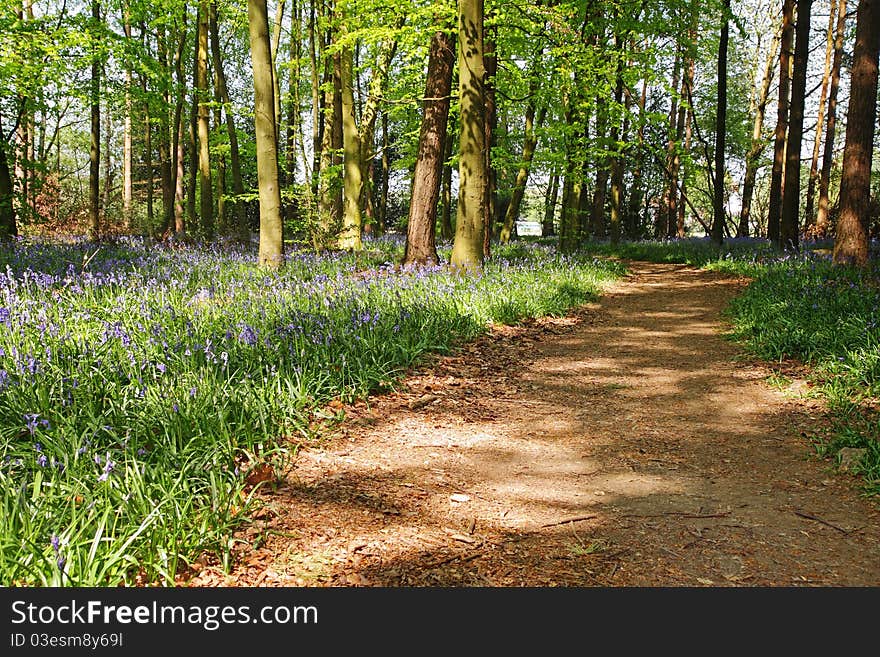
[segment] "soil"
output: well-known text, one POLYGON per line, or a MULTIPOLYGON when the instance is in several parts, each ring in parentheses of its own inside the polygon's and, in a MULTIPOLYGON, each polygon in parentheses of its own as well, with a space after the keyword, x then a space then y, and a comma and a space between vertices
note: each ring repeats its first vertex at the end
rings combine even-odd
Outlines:
POLYGON ((724 334, 723 308, 747 282, 685 266, 633 262, 630 273, 598 300, 563 318, 545 318, 514 327, 500 326, 450 355, 432 357, 410 372, 393 392, 334 410, 346 412, 333 437, 297 451, 289 467, 259 492, 263 505, 239 536, 237 563, 228 575, 208 561, 197 565, 189 586, 567 586, 880 586, 880 504, 860 494, 856 477, 815 456, 808 438, 825 413, 802 379, 785 390, 768 384, 769 367, 749 359, 724 334))

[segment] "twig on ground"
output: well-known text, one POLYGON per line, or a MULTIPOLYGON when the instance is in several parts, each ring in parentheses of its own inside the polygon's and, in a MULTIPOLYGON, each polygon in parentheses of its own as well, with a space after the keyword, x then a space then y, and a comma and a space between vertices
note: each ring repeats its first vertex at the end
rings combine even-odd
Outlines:
POLYGON ((467 556, 456 555, 436 561, 426 566, 426 568, 430 570, 447 564, 457 560, 458 560, 462 563, 468 562, 481 556, 483 554, 478 552, 467 556))
POLYGON ((545 528, 583 521, 596 518, 596 515, 585 515, 587 516, 582 516, 565 519, 562 520, 541 525, 541 528, 545 528))
POLYGON ((840 532, 845 534, 849 534, 851 530, 848 530, 816 516, 803 512, 796 510, 794 510, 795 515, 807 519, 815 521, 832 528, 840 532))

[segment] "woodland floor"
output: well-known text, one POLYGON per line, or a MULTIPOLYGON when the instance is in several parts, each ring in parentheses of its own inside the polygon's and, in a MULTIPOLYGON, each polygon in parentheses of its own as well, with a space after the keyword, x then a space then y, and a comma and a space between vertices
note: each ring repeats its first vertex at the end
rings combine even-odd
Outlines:
POLYGON ((599 300, 565 318, 536 320, 520 327, 500 327, 453 355, 433 357, 403 380, 397 390, 345 408, 346 418, 319 448, 302 448, 278 485, 262 489, 264 506, 240 536, 238 563, 229 576, 207 561, 187 584, 198 586, 880 586, 880 503, 860 496, 856 478, 815 457, 807 436, 823 418, 822 403, 803 394, 803 381, 784 391, 767 385, 768 367, 744 358, 740 349, 723 337, 722 309, 746 282, 680 265, 632 263, 631 273, 599 300))

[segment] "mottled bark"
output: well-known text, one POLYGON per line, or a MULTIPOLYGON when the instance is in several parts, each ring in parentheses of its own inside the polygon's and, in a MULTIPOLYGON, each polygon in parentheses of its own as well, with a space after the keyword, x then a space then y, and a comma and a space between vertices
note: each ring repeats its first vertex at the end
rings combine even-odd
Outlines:
POLYGON ((780 222, 784 179, 786 138, 788 130, 788 124, 790 93, 790 73, 792 49, 794 38, 793 13, 795 4, 794 0, 783 0, 782 11, 782 23, 780 57, 780 75, 777 106, 777 121, 774 133, 774 154, 768 205, 768 238, 778 249, 780 246, 780 222))

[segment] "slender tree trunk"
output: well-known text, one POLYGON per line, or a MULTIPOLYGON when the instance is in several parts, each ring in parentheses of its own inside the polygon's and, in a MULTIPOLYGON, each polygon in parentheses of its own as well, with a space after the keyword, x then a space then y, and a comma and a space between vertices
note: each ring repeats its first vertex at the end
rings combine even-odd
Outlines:
POLYGON ((500 236, 500 242, 504 244, 508 243, 515 232, 515 228, 520 212, 530 171, 531 165, 537 145, 537 136, 534 129, 543 123, 547 112, 546 107, 542 107, 536 118, 535 100, 531 100, 527 105, 525 117, 523 149, 510 201, 506 211, 500 236))
MULTIPOLYGON (((99 239, 100 233, 100 149, 101 115, 100 109, 101 67, 100 57, 97 51, 92 53, 90 89, 90 163, 89 186, 90 207, 88 236, 90 240, 95 241, 99 239)), ((97 0, 92 0, 91 7, 92 26, 96 33, 101 18, 101 6, 97 0)), ((97 38, 96 34, 92 38, 97 38)))
POLYGON ((174 190, 174 232, 180 235, 185 234, 185 229, 184 152, 183 143, 184 139, 183 110, 185 94, 185 79, 183 69, 183 59, 186 43, 186 22, 187 12, 185 7, 181 16, 182 20, 174 60, 174 72, 178 88, 175 98, 172 122, 172 186, 174 190))
MULTIPOLYGON (((380 174, 381 175, 379 201, 379 205, 377 215, 378 226, 380 234, 386 232, 388 219, 388 199, 390 172, 390 158, 389 151, 390 147, 388 121, 388 111, 382 113, 382 150, 380 174)), ((446 238, 451 239, 451 233, 446 238)))
POLYGON ((273 98, 275 117, 276 141, 280 138, 281 114, 281 104, 280 77, 278 74, 277 61, 280 45, 281 30, 283 23, 283 19, 285 8, 285 0, 278 0, 276 3, 276 11, 272 31, 272 36, 270 44, 271 48, 271 57, 273 84, 273 98))
MULTIPOLYGON (((681 145, 684 135, 687 110, 685 102, 679 102, 674 132, 675 138, 675 146, 672 154, 667 209, 667 215, 665 223, 665 237, 671 238, 677 235, 677 224, 680 205, 679 201, 680 179, 683 178, 681 170, 681 145)), ((691 58, 683 57, 683 67, 686 73, 682 77, 681 98, 687 98, 691 91, 689 84, 689 75, 692 69, 691 58)))
POLYGON ((780 58, 780 74, 774 146, 774 156, 768 205, 768 237, 777 249, 781 247, 780 232, 780 224, 784 179, 786 138, 788 129, 791 57, 794 38, 793 16, 795 0, 783 0, 782 11, 782 24, 780 58))
POLYGON ((440 223, 441 235, 444 240, 452 240, 454 234, 454 230, 451 219, 452 209, 452 168, 450 161, 453 153, 454 141, 453 126, 448 126, 445 143, 442 176, 441 199, 442 206, 440 216, 440 223))
POLYGON ((777 59, 781 35, 777 32, 774 36, 768 53, 761 84, 760 90, 755 98, 753 109, 754 117, 750 148, 746 157, 741 210, 737 232, 737 237, 748 237, 750 232, 751 208, 759 161, 766 146, 763 130, 766 108, 769 97, 770 87, 775 76, 775 63, 777 59))
MULTIPOLYGON (((219 152, 215 158, 216 166, 216 200, 217 206, 216 215, 218 230, 221 235, 228 235, 232 232, 229 224, 226 200, 227 196, 226 177, 226 159, 225 154, 219 152)), ((215 133, 219 133, 225 128, 222 115, 223 102, 219 87, 217 70, 214 68, 214 97, 215 103, 213 108, 215 133)))
POLYGON ((209 1, 200 0, 198 11, 199 15, 197 39, 197 73, 195 81, 195 89, 198 102, 197 124, 200 214, 199 229, 205 239, 212 239, 214 232, 214 217, 210 154, 210 136, 209 125, 210 115, 208 89, 208 51, 209 1))
POLYGON ((439 260, 436 251, 435 238, 437 209, 444 163, 451 89, 456 56, 455 49, 455 39, 447 32, 439 29, 432 37, 429 53, 427 77, 417 157, 413 178, 404 263, 437 264, 439 260))
MULTIPOLYGON (((159 234, 165 234, 170 227, 173 219, 174 207, 174 188, 170 121, 168 109, 172 107, 171 90, 167 85, 163 92, 164 106, 160 113, 160 128, 158 136, 158 145, 160 176, 163 207, 163 218, 159 234)), ((159 29, 157 36, 157 52, 160 65, 165 70, 168 66, 168 46, 164 26, 159 29)))
POLYGON ((542 226, 542 237, 551 236, 555 234, 554 221, 559 189, 559 175, 555 173, 550 177, 549 190, 545 205, 545 211, 542 226))
MULTIPOLYGON (((109 214, 109 208, 111 200, 113 180, 112 169, 111 146, 111 135, 112 125, 110 111, 103 112, 102 120, 103 124, 102 129, 104 143, 102 149, 103 167, 103 188, 101 206, 101 218, 103 226, 102 233, 108 231, 110 219, 109 214)), ((105 71, 102 75, 106 75, 105 71)))
POLYGON ((713 203, 713 220, 711 234, 713 242, 720 246, 723 240, 723 232, 726 221, 726 213, 724 203, 726 123, 727 105, 727 56, 729 37, 729 22, 728 15, 730 7, 730 0, 724 0, 725 18, 720 35, 717 74, 717 94, 715 157, 715 183, 713 203))
MULTIPOLYGON (((132 221, 132 201, 133 197, 132 174, 133 153, 132 148, 132 91, 133 77, 131 67, 126 61, 124 75, 124 105, 123 138, 122 179, 122 208, 124 229, 130 230, 132 221)), ((123 11, 123 29, 126 42, 131 42, 132 38, 129 1, 125 0, 123 11)))
POLYGON ((232 179, 232 191, 236 198, 232 205, 234 224, 231 228, 236 238, 241 241, 246 241, 248 236, 248 229, 244 203, 241 199, 245 192, 241 170, 240 155, 237 132, 234 117, 231 111, 232 106, 227 86, 219 40, 217 5, 216 1, 211 3, 210 10, 210 21, 209 26, 213 65, 219 100, 222 104, 226 130, 229 142, 230 164, 232 179))
POLYGON ((487 160, 486 120, 485 111, 486 100, 484 90, 485 74, 483 40, 483 0, 459 0, 459 45, 458 49, 460 120, 459 157, 459 188, 455 239, 451 259, 452 267, 468 270, 480 270, 483 264, 485 235, 488 212, 487 204, 489 187, 487 160))
POLYGON ((812 227, 815 222, 814 210, 815 204, 816 184, 818 180, 818 163, 821 146, 821 141, 824 124, 824 116, 825 104, 830 80, 831 64, 834 42, 834 31, 837 8, 837 0, 830 0, 829 21, 827 31, 825 56, 820 94, 817 115, 816 131, 813 144, 804 215, 804 227, 807 234, 812 233, 812 227))
MULTIPOLYGON (((668 120, 668 132, 666 162, 667 181, 662 198, 654 233, 658 238, 666 235, 670 207, 673 203, 672 197, 677 193, 677 179, 673 179, 673 172, 675 172, 675 155, 677 148, 677 123, 679 100, 676 94, 672 92, 670 109, 668 120)), ((681 66, 681 52, 677 49, 674 62, 671 87, 674 92, 680 88, 681 66)))
POLYGON ((780 242, 783 248, 797 250, 799 246, 800 185, 801 151, 803 132, 806 83, 809 49, 810 21, 812 0, 797 0, 797 21, 791 94, 788 137, 786 147, 786 163, 780 225, 780 242))
MULTIPOLYGON (((612 128, 610 137, 614 153, 610 159, 610 175, 611 179, 610 190, 610 237, 611 243, 616 245, 619 241, 621 233, 621 222, 623 195, 623 168, 622 155, 618 143, 620 139, 620 122, 615 118, 612 128)), ((623 102, 624 83, 621 70, 623 53, 623 46, 621 36, 615 35, 615 49, 618 57, 615 84, 614 102, 618 108, 623 102)))
POLYGON ((483 256, 484 260, 490 257, 490 247, 496 216, 496 201, 497 179, 491 157, 491 151, 496 141, 497 107, 495 89, 495 78, 498 68, 495 37, 489 34, 489 29, 484 23, 483 30, 483 58, 484 70, 483 83, 485 146, 484 151, 486 180, 485 193, 485 214, 483 244, 483 256))
POLYGON ((14 188, 5 148, 6 142, 5 136, 0 133, 0 241, 7 241, 18 235, 15 209, 13 204, 14 188))
POLYGON ((878 54, 880 50, 880 0, 859 0, 857 11, 856 40, 854 48, 842 176, 840 194, 840 215, 838 220, 833 255, 834 263, 866 266, 869 258, 868 247, 868 227, 870 215, 871 173, 874 136, 877 112, 878 70, 878 54))
MULTIPOLYGON (((144 159, 146 194, 147 224, 150 231, 154 230, 155 223, 154 210, 154 167, 152 155, 152 124, 149 104, 145 102, 144 113, 144 159)), ((142 79, 142 85, 146 92, 146 75, 142 79)))
POLYGON ((300 107, 300 94, 302 27, 301 6, 297 0, 292 0, 289 46, 288 53, 292 66, 288 82, 287 125, 285 144, 286 176, 287 185, 292 185, 296 182, 297 162, 297 145, 298 135, 301 128, 300 107))
POLYGON ((642 180, 642 170, 644 158, 644 141, 645 109, 648 92, 647 78, 643 83, 638 105, 639 125, 637 132, 637 136, 635 160, 633 171, 633 184, 630 195, 627 213, 627 237, 634 240, 638 235, 640 230, 639 216, 644 196, 644 184, 642 180))
POLYGON ((308 28, 309 40, 309 53, 311 81, 312 129, 312 149, 313 157, 310 182, 313 197, 318 195, 321 166, 323 129, 325 118, 325 112, 321 104, 321 100, 318 63, 318 51, 315 4, 318 0, 311 0, 308 28))
POLYGON ((259 266, 276 269, 283 263, 283 225, 281 217, 281 203, 277 159, 277 129, 275 123, 274 90, 272 60, 266 0, 248 0, 248 18, 251 56, 254 79, 254 101, 260 219, 259 266))
POLYGON ((819 177, 819 195, 817 215, 814 232, 814 236, 818 238, 824 238, 829 228, 829 198, 830 176, 833 163, 834 145, 836 133, 836 111, 844 40, 846 29, 846 14, 847 0, 839 0, 838 14, 829 93, 828 98, 828 112, 822 162, 822 167, 819 177))

